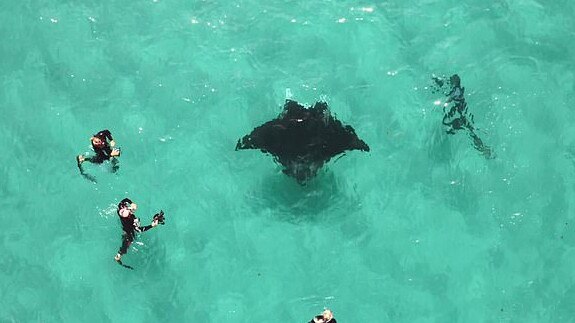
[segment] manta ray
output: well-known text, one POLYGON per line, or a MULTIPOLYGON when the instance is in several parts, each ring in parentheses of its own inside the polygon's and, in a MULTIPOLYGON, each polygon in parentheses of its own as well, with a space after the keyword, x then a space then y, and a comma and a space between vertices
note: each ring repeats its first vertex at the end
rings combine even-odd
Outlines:
POLYGON ((348 125, 344 125, 330 113, 327 103, 323 102, 318 102, 307 108, 293 100, 286 100, 283 110, 276 118, 257 127, 249 134, 238 140, 235 150, 246 149, 258 149, 265 153, 273 155, 275 161, 283 166, 283 173, 295 179, 301 184, 314 177, 320 168, 332 158, 347 151, 353 150, 370 151, 369 146, 357 136, 354 129, 348 125))

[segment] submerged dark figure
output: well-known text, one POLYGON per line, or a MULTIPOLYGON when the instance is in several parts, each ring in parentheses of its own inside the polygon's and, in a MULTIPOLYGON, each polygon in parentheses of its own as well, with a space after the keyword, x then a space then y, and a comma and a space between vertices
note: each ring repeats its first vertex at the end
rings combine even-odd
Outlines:
POLYGON ((137 209, 137 205, 127 198, 125 198, 118 204, 117 213, 121 221, 123 231, 122 240, 122 244, 114 259, 121 265, 128 268, 133 269, 132 267, 125 265, 121 262, 121 257, 127 253, 129 247, 136 237, 136 233, 144 232, 160 224, 164 224, 164 213, 161 211, 154 215, 153 219, 150 225, 144 226, 140 226, 139 218, 135 217, 135 212, 137 209))
POLYGON ((275 160, 284 167, 283 172, 287 175, 294 178, 301 184, 314 177, 322 166, 332 158, 348 150, 355 150, 370 151, 369 147, 364 141, 360 140, 351 126, 343 124, 330 114, 327 103, 318 101, 314 106, 307 108, 291 100, 286 100, 283 112, 276 118, 256 128, 249 134, 237 141, 236 150, 243 149, 259 149, 263 152, 272 154, 275 160))
POLYGON ((104 161, 111 160, 112 166, 112 172, 116 172, 119 168, 117 159, 120 155, 120 148, 112 148, 115 146, 115 142, 109 130, 102 130, 90 138, 95 155, 91 156, 78 155, 76 158, 78 167, 82 175, 88 179, 94 182, 96 181, 94 177, 88 174, 86 174, 82 166, 82 162, 86 161, 97 164, 102 164, 104 161))
POLYGON ((447 128, 446 132, 449 134, 454 134, 459 130, 466 130, 473 142, 473 146, 486 158, 493 158, 491 148, 485 145, 478 135, 476 134, 474 126, 474 118, 472 114, 468 112, 467 105, 464 96, 465 88, 460 86, 461 81, 459 76, 456 74, 450 77, 448 81, 444 81, 443 79, 436 77, 432 77, 437 87, 436 90, 439 91, 446 85, 450 87, 449 92, 445 93, 447 100, 443 107, 444 116, 442 122, 447 128))

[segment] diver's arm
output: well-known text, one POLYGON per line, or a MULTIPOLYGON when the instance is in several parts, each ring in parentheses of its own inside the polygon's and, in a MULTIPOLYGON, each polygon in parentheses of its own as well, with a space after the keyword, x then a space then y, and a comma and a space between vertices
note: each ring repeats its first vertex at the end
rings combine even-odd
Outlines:
POLYGON ((100 133, 105 136, 108 140, 113 140, 113 138, 110 131, 106 129, 100 132, 100 133))
POLYGON ((152 224, 145 226, 138 226, 137 229, 140 232, 144 232, 152 228, 157 226, 158 225, 158 221, 159 220, 155 219, 150 223, 152 224))
POLYGON ((109 141, 109 143, 110 147, 114 147, 115 146, 115 142, 112 136, 110 131, 106 130, 105 129, 106 133, 106 137, 109 141))
POLYGON ((142 227, 138 227, 137 231, 138 230, 140 232, 144 232, 152 228, 152 226, 150 225, 149 225, 142 227))

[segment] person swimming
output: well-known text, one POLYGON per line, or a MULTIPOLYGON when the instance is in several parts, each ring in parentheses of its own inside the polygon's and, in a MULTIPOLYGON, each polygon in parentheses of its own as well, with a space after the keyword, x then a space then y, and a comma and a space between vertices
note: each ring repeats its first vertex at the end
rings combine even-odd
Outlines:
POLYGON ((101 164, 105 161, 110 160, 112 164, 112 172, 116 172, 119 169, 117 157, 119 157, 121 153, 120 148, 114 148, 115 142, 109 130, 102 130, 90 138, 93 151, 95 152, 95 155, 91 156, 78 155, 76 158, 78 167, 82 175, 95 183, 95 178, 92 176, 85 173, 82 164, 85 160, 86 161, 96 164, 101 164))
POLYGON ((161 211, 154 215, 153 219, 150 225, 145 226, 141 226, 139 219, 135 216, 135 212, 137 209, 137 204, 133 202, 128 198, 124 198, 118 205, 117 209, 117 213, 121 221, 123 231, 122 238, 122 244, 118 252, 114 258, 114 260, 124 267, 132 269, 134 268, 123 264, 121 260, 122 256, 127 253, 129 247, 136 237, 136 233, 139 233, 147 231, 159 224, 164 224, 164 213, 161 211))
POLYGON ((336 319, 333 316, 333 314, 331 310, 327 309, 325 309, 321 314, 314 317, 309 323, 337 323, 336 319))
POLYGON ((491 147, 486 146, 478 135, 476 134, 474 125, 474 116, 470 113, 468 113, 468 107, 464 96, 465 88, 461 86, 461 79, 457 74, 453 74, 447 82, 438 77, 431 77, 437 87, 433 89, 437 92, 441 90, 445 84, 451 87, 450 88, 449 92, 445 93, 447 99, 443 107, 444 116, 442 120, 442 124, 447 127, 446 133, 453 135, 460 130, 467 130, 468 133, 473 142, 474 148, 487 158, 493 158, 491 147), (447 107, 449 111, 445 111, 447 107))

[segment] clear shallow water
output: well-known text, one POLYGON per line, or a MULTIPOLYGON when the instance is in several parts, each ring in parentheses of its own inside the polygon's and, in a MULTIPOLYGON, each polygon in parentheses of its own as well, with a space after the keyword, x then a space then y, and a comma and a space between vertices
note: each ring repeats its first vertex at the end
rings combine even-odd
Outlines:
POLYGON ((572 322, 575 312, 575 239, 571 211, 574 198, 575 134, 573 107, 574 5, 566 1, 493 1, 472 5, 454 1, 350 2, 165 1, 128 2, 5 1, 0 6, 0 68, 1 74, 0 191, 2 230, 0 242, 0 322, 24 322, 176 322, 261 321, 276 317, 288 322, 305 322, 325 306, 332 308, 340 322, 572 322), (271 158, 254 151, 234 152, 235 140, 279 112, 288 87, 299 102, 312 103, 324 96, 340 120, 352 125, 373 150, 368 154, 353 152, 327 167, 317 179, 304 188, 282 174, 271 158), (481 137, 498 155, 489 161, 477 154, 466 135, 446 136, 440 126, 442 115, 433 101, 444 99, 426 89, 432 74, 460 74, 481 137), (120 245, 120 227, 113 206, 126 195, 139 202, 139 216, 145 223, 160 207, 167 212, 167 225, 142 235, 138 246, 123 259, 138 270, 126 271, 111 260, 120 245), (110 174, 106 167, 89 169, 100 180, 96 186, 79 177, 73 156, 88 149, 90 134, 108 127, 123 150, 119 174, 110 174))

